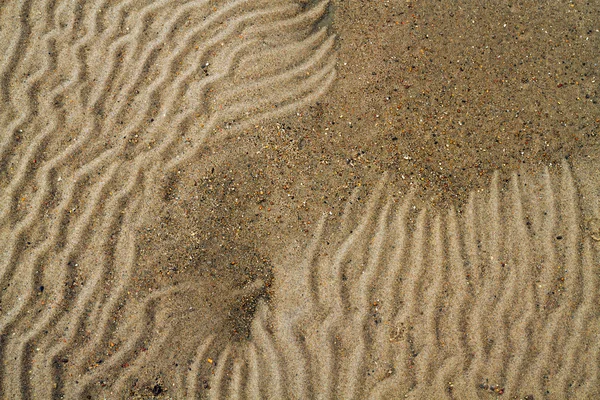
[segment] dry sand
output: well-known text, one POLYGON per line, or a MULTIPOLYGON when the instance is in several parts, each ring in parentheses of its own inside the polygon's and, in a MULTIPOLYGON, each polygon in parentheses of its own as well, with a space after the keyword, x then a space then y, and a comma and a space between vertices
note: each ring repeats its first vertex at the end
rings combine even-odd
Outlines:
POLYGON ((595 399, 600 380, 600 112, 598 104, 599 6, 593 3, 508 3, 482 6, 477 1, 278 1, 40 1, 8 1, 0 4, 0 332, 0 394, 5 399, 88 398, 236 398, 595 399))

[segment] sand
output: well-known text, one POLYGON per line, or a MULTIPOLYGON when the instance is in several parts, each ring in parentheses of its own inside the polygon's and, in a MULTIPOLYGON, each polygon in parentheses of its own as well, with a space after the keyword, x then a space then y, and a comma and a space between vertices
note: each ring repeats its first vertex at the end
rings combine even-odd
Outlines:
POLYGON ((477 2, 335 1, 135 1, 117 2, 22 1, 0 4, 0 285, 0 394, 6 399, 87 398, 243 398, 586 399, 594 397, 600 384, 600 116, 597 78, 599 49, 598 5, 581 3, 481 5, 477 2))

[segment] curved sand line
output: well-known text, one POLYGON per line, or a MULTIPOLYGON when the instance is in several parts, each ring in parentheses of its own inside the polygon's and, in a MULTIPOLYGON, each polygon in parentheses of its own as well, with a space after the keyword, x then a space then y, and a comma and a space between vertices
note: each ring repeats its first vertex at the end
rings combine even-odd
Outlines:
MULTIPOLYGON (((141 327, 118 352, 113 351, 101 368, 89 369, 89 357, 104 350, 116 332, 113 319, 126 301, 136 257, 136 230, 151 206, 144 199, 157 194, 157 182, 185 163, 192 162, 208 143, 267 119, 291 112, 323 95, 335 77, 333 38, 324 31, 312 28, 327 10, 326 0, 305 9, 290 1, 235 1, 219 3, 205 1, 140 3, 126 0, 113 6, 104 1, 86 3, 37 1, 22 2, 17 8, 21 23, 8 33, 10 42, 2 66, 2 135, 0 143, 1 186, 0 225, 8 240, 0 244, 0 282, 6 289, 2 294, 0 324, 2 367, 0 371, 2 396, 45 398, 61 395, 76 398, 91 389, 90 385, 110 374, 108 368, 132 357, 134 346, 142 340, 141 327), (68 359, 69 372, 79 376, 76 384, 60 371, 59 364, 68 359), (42 18, 31 17, 40 10, 42 18)), ((135 371, 134 367, 114 383, 118 392, 135 371)), ((170 335, 166 333, 149 341, 165 342, 170 335)), ((140 323, 147 317, 143 307, 137 314, 140 323)))

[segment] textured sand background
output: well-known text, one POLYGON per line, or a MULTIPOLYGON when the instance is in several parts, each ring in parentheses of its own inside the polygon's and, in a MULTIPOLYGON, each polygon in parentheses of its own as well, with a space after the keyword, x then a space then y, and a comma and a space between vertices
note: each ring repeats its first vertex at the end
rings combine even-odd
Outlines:
POLYGON ((598 104, 599 5, 584 2, 510 3, 482 7, 478 2, 334 1, 39 1, 0 3, 0 285, 0 391, 2 398, 510 398, 531 399, 594 398, 600 385, 600 112, 598 104))

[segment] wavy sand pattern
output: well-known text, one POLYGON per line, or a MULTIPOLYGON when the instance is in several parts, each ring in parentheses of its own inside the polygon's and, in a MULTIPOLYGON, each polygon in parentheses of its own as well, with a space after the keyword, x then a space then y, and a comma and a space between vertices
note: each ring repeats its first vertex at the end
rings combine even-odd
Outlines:
POLYGON ((600 334, 598 276, 600 252, 592 231, 583 227, 592 215, 582 211, 578 188, 566 161, 555 174, 546 170, 535 178, 521 178, 516 174, 505 180, 495 173, 490 189, 482 193, 473 193, 463 210, 450 209, 443 212, 415 206, 411 194, 398 198, 385 189, 385 178, 363 205, 354 196, 339 222, 332 225, 324 216, 316 228, 311 243, 281 270, 272 310, 263 309, 254 322, 252 340, 243 361, 224 353, 230 375, 216 374, 212 385, 214 397, 287 398, 482 398, 506 394, 507 398, 593 398, 599 384, 600 334))
MULTIPOLYGON (((138 355, 141 341, 164 341, 166 334, 154 336, 151 328, 132 329, 117 350, 109 347, 116 331, 136 261, 135 231, 151 208, 152 199, 160 190, 160 182, 180 165, 201 155, 203 146, 228 134, 229 129, 238 129, 289 112, 317 99, 334 79, 333 37, 316 26, 328 8, 327 2, 318 2, 309 7, 283 1, 239 1, 224 2, 204 1, 107 2, 23 1, 11 8, 2 4, 3 45, 0 124, 3 128, 0 147, 2 197, 0 219, 2 230, 0 281, 2 287, 0 328, 2 360, 0 376, 3 398, 48 398, 62 394, 75 399, 113 373, 114 367, 151 354, 138 355), (90 356, 101 351, 108 355, 101 365, 90 368, 90 356), (57 364, 69 364, 68 376, 62 375, 57 364)), ((173 293, 193 289, 174 286, 156 291, 139 302, 133 325, 152 324, 156 303, 173 293)))
MULTIPOLYGON (((246 276, 219 275, 216 267, 199 280, 180 278, 168 284, 139 283, 146 272, 140 238, 168 203, 171 185, 186 166, 212 162, 209 147, 312 105, 326 94, 336 78, 336 39, 328 29, 332 7, 329 1, 239 0, 75 1, 27 0, 0 3, 0 289, 0 397, 8 399, 95 398, 294 398, 469 399, 474 398, 593 399, 600 385, 600 190, 591 176, 598 173, 598 160, 572 159, 542 170, 539 175, 494 173, 490 188, 474 191, 462 207, 436 207, 419 199, 418 189, 398 195, 388 172, 372 190, 357 188, 340 212, 325 214, 313 227, 309 242, 283 243, 259 251, 277 259, 270 271, 254 255, 246 276)), ((206 249, 201 270, 222 247, 206 249)), ((367 162, 364 150, 347 164, 367 162)), ((253 243, 238 246, 248 255, 253 243)))

